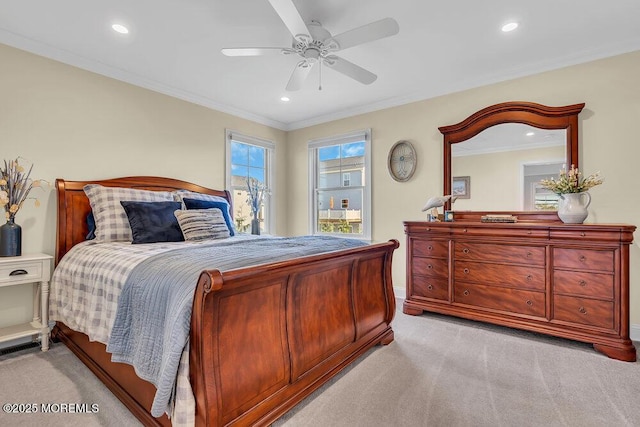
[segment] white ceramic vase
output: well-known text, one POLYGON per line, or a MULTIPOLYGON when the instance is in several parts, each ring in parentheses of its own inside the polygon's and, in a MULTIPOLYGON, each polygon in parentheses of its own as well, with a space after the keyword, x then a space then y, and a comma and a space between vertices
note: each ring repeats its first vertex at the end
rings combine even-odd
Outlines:
POLYGON ((581 192, 579 193, 568 193, 560 195, 558 214, 563 223, 574 224, 582 224, 589 214, 587 209, 590 204, 591 200, 590 194, 587 192, 581 192))

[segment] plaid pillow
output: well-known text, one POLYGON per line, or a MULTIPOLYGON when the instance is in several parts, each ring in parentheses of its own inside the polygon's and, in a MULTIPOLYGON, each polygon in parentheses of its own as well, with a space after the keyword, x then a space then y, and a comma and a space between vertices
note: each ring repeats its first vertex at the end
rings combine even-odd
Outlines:
POLYGON ((132 233, 126 213, 120 202, 123 201, 139 201, 143 202, 166 201, 173 201, 173 196, 171 192, 163 191, 152 191, 136 189, 115 187, 107 187, 97 184, 89 184, 82 187, 89 200, 96 224, 95 236, 96 242, 124 241, 132 241, 132 233))
POLYGON ((218 239, 230 237, 229 231, 221 210, 217 208, 210 209, 177 210, 174 212, 186 241, 198 241, 208 239, 218 239))

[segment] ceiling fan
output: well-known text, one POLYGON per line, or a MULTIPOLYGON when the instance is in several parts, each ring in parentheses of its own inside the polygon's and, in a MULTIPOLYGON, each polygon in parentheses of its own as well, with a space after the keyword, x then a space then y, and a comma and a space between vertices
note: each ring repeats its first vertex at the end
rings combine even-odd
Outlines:
POLYGON ((290 91, 299 90, 314 65, 318 63, 320 67, 324 65, 351 78, 364 84, 371 84, 377 79, 376 75, 365 69, 341 57, 334 55, 335 52, 358 45, 394 35, 399 32, 399 24, 392 18, 386 18, 333 36, 317 21, 304 22, 292 0, 268 0, 293 36, 292 48, 284 47, 224 48, 221 53, 228 56, 253 56, 277 54, 296 54, 302 58, 295 67, 286 87, 290 91))

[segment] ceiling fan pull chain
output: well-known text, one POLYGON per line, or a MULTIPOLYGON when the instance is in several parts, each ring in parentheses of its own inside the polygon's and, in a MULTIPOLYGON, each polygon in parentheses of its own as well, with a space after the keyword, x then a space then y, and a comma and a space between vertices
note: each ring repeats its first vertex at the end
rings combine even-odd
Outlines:
POLYGON ((323 61, 321 60, 319 60, 319 91, 323 90, 322 89, 322 84, 321 80, 322 76, 322 65, 323 61))

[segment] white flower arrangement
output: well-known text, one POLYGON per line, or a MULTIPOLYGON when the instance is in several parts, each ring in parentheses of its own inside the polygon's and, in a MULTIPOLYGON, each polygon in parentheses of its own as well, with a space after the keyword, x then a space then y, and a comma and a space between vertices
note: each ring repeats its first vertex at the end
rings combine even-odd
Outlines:
POLYGON ((568 172, 564 169, 561 170, 557 180, 553 178, 540 180, 542 187, 552 191, 557 194, 579 193, 587 191, 592 188, 603 183, 604 179, 600 177, 599 172, 592 174, 585 178, 581 178, 582 174, 573 164, 568 172))

